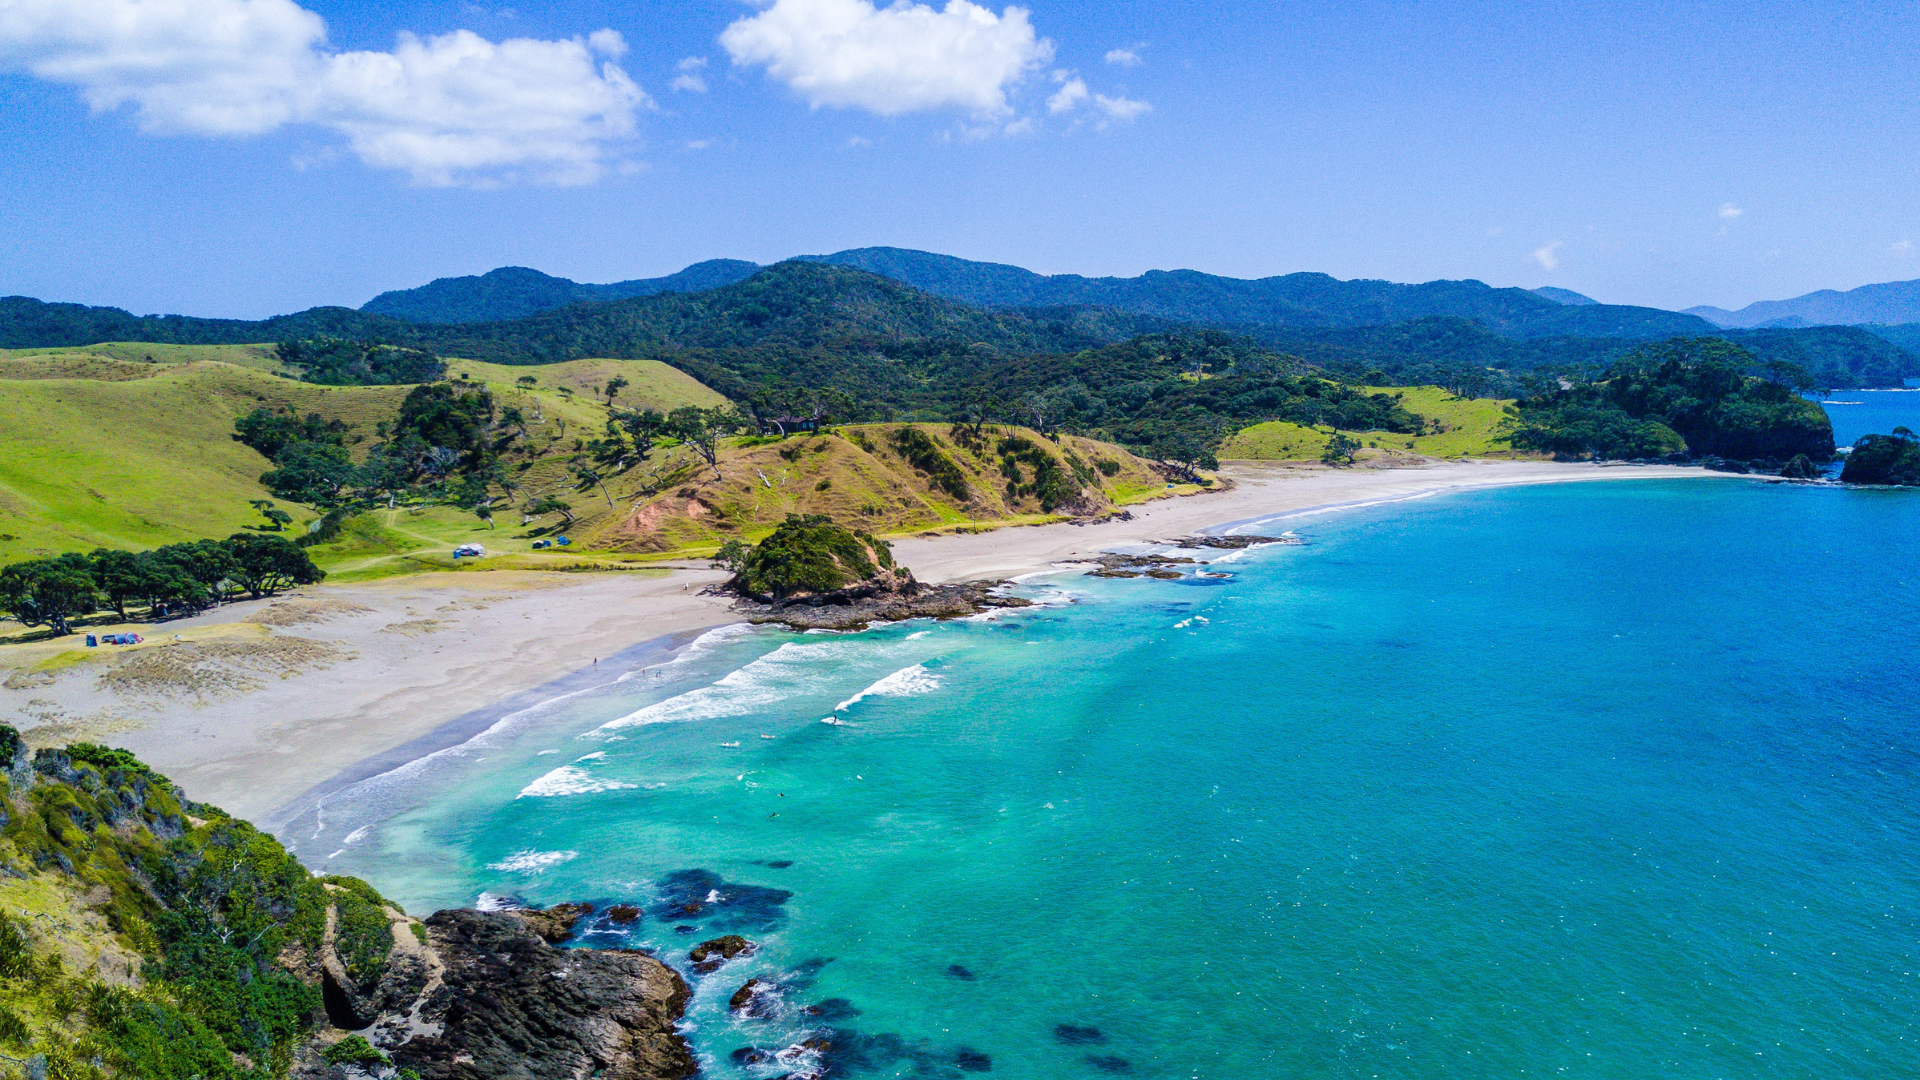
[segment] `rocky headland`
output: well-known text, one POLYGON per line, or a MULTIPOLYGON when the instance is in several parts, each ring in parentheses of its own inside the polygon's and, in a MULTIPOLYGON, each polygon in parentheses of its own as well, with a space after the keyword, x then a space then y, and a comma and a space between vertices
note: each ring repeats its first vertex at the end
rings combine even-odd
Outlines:
MULTIPOLYGON (((680 1080, 698 1071, 690 1048, 675 1028, 691 996, 684 976, 654 954, 621 948, 559 948, 586 915, 618 928, 642 917, 638 906, 620 903, 596 914, 588 903, 518 911, 447 910, 415 919, 358 878, 314 876, 271 837, 211 806, 186 801, 179 789, 126 752, 89 744, 31 751, 10 726, 0 730, 0 1052, 30 1076, 146 1080, 680 1080)), ((699 945, 687 958, 692 970, 705 973, 754 946, 731 935, 699 945)))

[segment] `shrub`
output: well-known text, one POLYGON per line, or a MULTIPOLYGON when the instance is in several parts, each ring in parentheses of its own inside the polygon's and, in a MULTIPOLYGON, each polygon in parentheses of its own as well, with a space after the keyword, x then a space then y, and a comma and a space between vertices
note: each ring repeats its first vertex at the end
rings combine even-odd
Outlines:
POLYGON ((349 1034, 327 1048, 321 1055, 330 1065, 380 1065, 388 1062, 388 1057, 359 1034, 349 1034))

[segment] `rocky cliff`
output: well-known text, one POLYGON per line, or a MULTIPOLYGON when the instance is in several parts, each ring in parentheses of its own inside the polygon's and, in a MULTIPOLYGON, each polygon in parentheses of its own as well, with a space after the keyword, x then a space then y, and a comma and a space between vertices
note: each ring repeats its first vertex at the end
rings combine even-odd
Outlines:
POLYGON ((640 952, 558 948, 583 906, 506 914, 453 910, 416 920, 358 878, 313 876, 270 837, 210 806, 189 802, 174 785, 124 752, 86 744, 30 753, 12 728, 0 728, 0 1054, 33 1077, 154 1080, 581 1080, 679 1080, 697 1071, 690 1050, 674 1029, 690 995, 685 981, 663 962, 640 952))

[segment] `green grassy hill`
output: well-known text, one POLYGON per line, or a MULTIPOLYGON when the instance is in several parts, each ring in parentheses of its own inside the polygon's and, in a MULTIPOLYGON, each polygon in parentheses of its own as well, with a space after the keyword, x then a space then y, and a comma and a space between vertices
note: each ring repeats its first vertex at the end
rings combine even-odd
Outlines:
MULTIPOLYGON (((1112 444, 1063 435, 1057 444, 1024 428, 990 425, 977 441, 946 424, 867 424, 842 427, 828 435, 738 440, 721 455, 719 472, 679 456, 677 468, 653 481, 659 492, 647 496, 642 485, 612 484, 613 507, 599 496, 589 505, 579 496, 575 504, 589 513, 573 530, 598 549, 640 552, 707 551, 734 536, 757 541, 790 513, 825 515, 876 534, 896 534, 952 527, 964 529, 1104 514, 1113 508, 1164 493, 1166 482, 1145 461, 1112 444), (1077 494, 1050 507, 1036 492, 1010 495, 999 446, 1011 438, 1052 460, 1052 467, 1078 487, 1077 494), (920 451, 902 445, 904 431, 915 432, 920 451)), ((1016 461, 1023 487, 1034 482, 1034 461, 1016 461)))
MULTIPOLYGON (((0 354, 0 564, 99 546, 140 549, 186 540, 224 536, 262 521, 247 500, 273 498, 257 480, 271 465, 257 453, 230 438, 234 420, 258 407, 312 412, 353 425, 355 435, 371 442, 377 424, 391 419, 409 386, 323 387, 268 373, 278 366, 267 346, 177 346, 138 344, 96 346, 74 350, 21 350, 0 354)), ((596 390, 616 373, 630 381, 617 400, 624 407, 668 409, 686 404, 719 405, 721 397, 673 368, 653 361, 588 360, 534 368, 455 362, 453 371, 487 383, 502 404, 516 404, 539 419, 530 428, 542 449, 566 449, 578 434, 596 435, 606 414, 596 390), (522 374, 533 374, 540 383, 528 392, 513 382, 522 374)))
MULTIPOLYGON (((603 387, 615 376, 628 380, 614 400, 620 408, 669 410, 684 405, 722 406, 726 400, 681 371, 655 361, 592 359, 540 366, 507 366, 453 359, 448 376, 488 386, 500 407, 518 407, 529 422, 501 457, 514 491, 498 502, 492 526, 462 507, 404 504, 352 517, 336 540, 309 550, 336 579, 353 580, 431 569, 518 567, 589 568, 712 550, 729 538, 758 539, 791 512, 828 514, 878 533, 981 527, 1098 513, 1165 492, 1165 483, 1146 462, 1110 444, 1064 435, 1057 444, 1024 429, 989 427, 980 441, 943 424, 873 424, 787 440, 740 438, 722 444, 718 476, 686 447, 665 443, 645 462, 583 487, 574 467, 592 462, 584 443, 602 436, 607 410, 603 387), (516 508, 548 495, 568 502, 571 514, 522 519, 516 508), (488 558, 455 562, 453 548, 475 541, 488 547, 488 558), (1019 479, 1011 493, 1000 443, 1009 437, 1019 479), (1044 495, 1034 489, 1042 460, 1057 484, 1044 495), (565 533, 572 546, 535 551, 533 543, 565 533)), ((282 377, 266 346, 138 346, 13 352, 0 356, 0 564, 96 547, 142 549, 185 540, 222 537, 263 522, 248 500, 273 498, 258 482, 269 461, 231 438, 234 420, 260 407, 343 420, 357 456, 375 441, 375 427, 392 419, 410 386, 326 387, 282 377)), ((284 503, 299 528, 318 512, 284 503)))
MULTIPOLYGON (((1380 431, 1346 432, 1367 447, 1406 452, 1441 458, 1500 456, 1520 456, 1502 438, 1510 401, 1461 398, 1437 387, 1402 387, 1398 388, 1364 388, 1368 391, 1401 395, 1404 407, 1438 425, 1441 430, 1416 436, 1380 431)), ((1310 427, 1284 422, 1268 422, 1247 427, 1229 439, 1218 455, 1222 460, 1318 460, 1334 428, 1310 427)))

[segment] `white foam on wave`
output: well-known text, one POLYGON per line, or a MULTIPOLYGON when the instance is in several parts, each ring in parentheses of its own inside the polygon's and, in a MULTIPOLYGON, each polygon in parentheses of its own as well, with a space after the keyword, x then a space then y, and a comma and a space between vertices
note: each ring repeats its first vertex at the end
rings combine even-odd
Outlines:
POLYGON ((373 826, 369 825, 364 825, 354 830, 345 837, 342 842, 343 846, 349 846, 355 844, 366 836, 373 826))
POLYGON ((547 773, 525 786, 516 797, 559 797, 635 788, 635 784, 594 776, 576 763, 562 766, 547 773))
POLYGON ((908 634, 905 640, 910 641, 918 640, 928 636, 933 632, 930 630, 923 630, 908 634))
POLYGON ((540 851, 532 849, 525 849, 507 857, 500 862, 487 864, 487 869, 505 872, 534 873, 562 864, 578 857, 578 851, 540 851))
POLYGON ((623 728, 656 723, 687 722, 753 714, 788 698, 820 688, 827 676, 823 662, 871 655, 871 647, 861 642, 832 640, 805 643, 788 642, 710 684, 642 708, 589 731, 586 736, 599 736, 623 728))
POLYGON ((941 684, 939 676, 927 670, 923 664, 914 664, 891 673, 849 698, 836 705, 835 712, 843 711, 869 697, 884 696, 905 696, 930 692, 939 688, 941 684))

